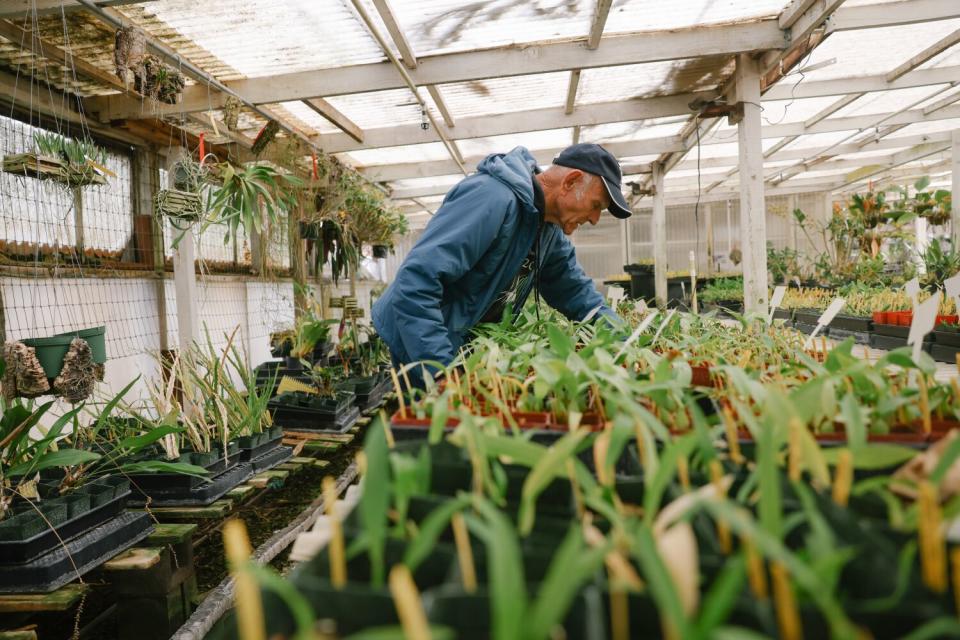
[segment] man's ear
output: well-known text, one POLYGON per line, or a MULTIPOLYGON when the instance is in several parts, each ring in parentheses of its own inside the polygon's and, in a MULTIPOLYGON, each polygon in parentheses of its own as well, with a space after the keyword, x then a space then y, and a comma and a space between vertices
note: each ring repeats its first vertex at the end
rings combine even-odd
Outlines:
POLYGON ((568 191, 572 189, 574 184, 584 175, 582 171, 577 169, 571 169, 564 177, 561 184, 565 191, 568 191))

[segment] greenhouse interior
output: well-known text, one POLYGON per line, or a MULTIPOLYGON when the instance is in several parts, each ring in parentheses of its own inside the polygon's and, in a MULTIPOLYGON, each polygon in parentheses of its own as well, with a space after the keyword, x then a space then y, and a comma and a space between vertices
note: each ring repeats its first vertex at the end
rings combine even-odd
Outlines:
POLYGON ((481 640, 960 639, 960 213, 951 202, 960 185, 960 0, 0 0, 0 639, 481 640))

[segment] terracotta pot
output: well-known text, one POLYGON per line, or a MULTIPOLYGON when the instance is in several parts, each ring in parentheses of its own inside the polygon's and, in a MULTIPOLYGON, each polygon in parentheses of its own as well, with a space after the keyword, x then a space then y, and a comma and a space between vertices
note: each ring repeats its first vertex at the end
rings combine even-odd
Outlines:
POLYGON ((705 387, 713 387, 717 385, 712 378, 711 367, 708 365, 699 365, 697 366, 691 366, 692 377, 691 380, 691 385, 705 387))

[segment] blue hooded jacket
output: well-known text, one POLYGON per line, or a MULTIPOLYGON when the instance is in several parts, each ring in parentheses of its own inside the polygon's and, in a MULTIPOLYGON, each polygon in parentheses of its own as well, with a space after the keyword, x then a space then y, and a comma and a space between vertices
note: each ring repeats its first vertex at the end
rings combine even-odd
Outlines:
MULTIPOLYGON (((533 247, 541 217, 535 206, 532 179, 537 163, 527 149, 519 146, 508 153, 489 155, 478 166, 478 171, 452 188, 401 266, 395 278, 372 308, 372 322, 398 364, 432 360, 449 365, 472 329, 501 292, 507 288, 533 247)), ((556 224, 544 224, 540 237, 540 293, 547 303, 573 320, 581 320, 599 305, 601 313, 616 318, 577 261, 573 245, 556 224)), ((531 291, 534 278, 530 278, 527 286, 518 293, 514 308, 520 309, 531 291)))

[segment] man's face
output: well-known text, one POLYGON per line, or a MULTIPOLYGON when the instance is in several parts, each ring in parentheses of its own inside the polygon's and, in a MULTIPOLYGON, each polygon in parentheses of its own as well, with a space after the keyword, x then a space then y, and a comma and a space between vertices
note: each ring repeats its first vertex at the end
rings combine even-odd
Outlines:
POLYGON ((557 199, 558 223, 564 234, 569 236, 581 225, 588 221, 595 226, 599 220, 602 211, 610 205, 609 197, 600 177, 587 175, 578 169, 568 173, 563 179, 560 186, 560 192, 557 199))

